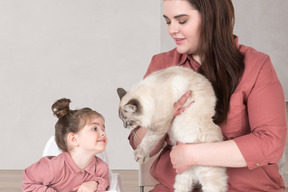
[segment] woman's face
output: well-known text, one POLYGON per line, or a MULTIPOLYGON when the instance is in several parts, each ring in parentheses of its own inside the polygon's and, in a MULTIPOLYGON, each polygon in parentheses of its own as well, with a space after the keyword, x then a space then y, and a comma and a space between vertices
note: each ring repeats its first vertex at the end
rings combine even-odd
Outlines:
POLYGON ((180 54, 192 54, 195 60, 199 60, 194 57, 197 56, 197 52, 199 45, 200 38, 201 16, 199 11, 192 7, 190 3, 186 0, 164 0, 163 5, 164 11, 163 15, 167 23, 168 31, 170 35, 174 40, 177 46, 177 49, 180 54))

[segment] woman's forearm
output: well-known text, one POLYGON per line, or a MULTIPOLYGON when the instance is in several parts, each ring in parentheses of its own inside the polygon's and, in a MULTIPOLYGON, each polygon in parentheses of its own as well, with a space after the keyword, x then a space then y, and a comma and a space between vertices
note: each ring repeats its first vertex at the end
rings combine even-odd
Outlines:
POLYGON ((170 155, 173 166, 176 169, 177 173, 181 173, 192 165, 207 166, 233 167, 243 167, 247 166, 247 164, 239 149, 236 144, 233 140, 228 140, 230 141, 226 141, 214 143, 189 144, 184 144, 180 143, 173 149, 170 155))
POLYGON ((239 149, 235 142, 232 140, 228 140, 230 141, 226 141, 214 143, 206 143, 200 144, 193 146, 192 147, 197 155, 195 153, 194 157, 194 161, 195 165, 212 166, 233 167, 243 167, 247 166, 246 162, 239 149))
MULTIPOLYGON (((140 128, 137 128, 137 130, 133 131, 132 135, 129 137, 134 137, 129 139, 132 140, 130 141, 131 145, 134 150, 139 146, 143 139, 146 134, 147 130, 147 128, 142 127, 138 127, 140 128)), ((150 155, 150 156, 154 156, 156 154, 162 149, 165 139, 165 137, 163 137, 154 148, 151 152, 150 155)))
POLYGON ((139 146, 144 137, 146 133, 147 129, 143 127, 138 127, 140 128, 137 128, 131 132, 130 138, 130 142, 131 146, 133 149, 134 150, 139 146))

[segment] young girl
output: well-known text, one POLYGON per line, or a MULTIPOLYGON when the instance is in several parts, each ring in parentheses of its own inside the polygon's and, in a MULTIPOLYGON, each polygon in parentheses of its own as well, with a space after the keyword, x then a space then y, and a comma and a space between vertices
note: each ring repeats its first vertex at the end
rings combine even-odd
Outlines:
POLYGON ((59 155, 43 157, 37 162, 25 169, 22 185, 22 190, 26 192, 30 191, 65 192, 71 191, 86 192, 99 192, 106 191, 109 186, 109 169, 107 164, 95 155, 105 150, 107 143, 107 138, 105 132, 105 124, 104 117, 97 112, 88 108, 84 108, 77 110, 70 110, 69 108, 70 100, 64 98, 55 102, 52 106, 52 111, 59 119, 55 126, 55 139, 58 147, 64 152, 59 155))

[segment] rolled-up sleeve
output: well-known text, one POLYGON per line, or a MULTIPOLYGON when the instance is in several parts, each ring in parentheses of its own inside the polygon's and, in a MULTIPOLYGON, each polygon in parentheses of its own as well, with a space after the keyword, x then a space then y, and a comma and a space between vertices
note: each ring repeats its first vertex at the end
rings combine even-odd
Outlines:
POLYGON ((238 137, 234 139, 247 163, 249 169, 253 169, 260 166, 277 163, 281 157, 285 146, 287 129, 285 102, 284 92, 273 66, 268 55, 259 69, 260 70, 250 71, 255 73, 255 81, 253 81, 253 85, 249 93, 247 93, 247 99, 246 101, 249 124, 251 132, 243 136, 238 137))

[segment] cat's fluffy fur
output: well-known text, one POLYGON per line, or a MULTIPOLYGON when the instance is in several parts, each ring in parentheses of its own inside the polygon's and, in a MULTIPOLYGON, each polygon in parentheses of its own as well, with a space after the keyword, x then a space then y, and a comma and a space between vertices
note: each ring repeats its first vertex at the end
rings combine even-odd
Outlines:
MULTIPOLYGON (((150 152, 161 138, 168 132, 171 143, 176 144, 177 141, 184 143, 194 143, 215 142, 222 141, 223 137, 219 126, 213 123, 212 118, 215 112, 215 106, 216 98, 212 87, 209 81, 203 76, 189 69, 181 67, 171 67, 153 73, 137 84, 128 92, 120 88, 117 90, 120 98, 119 115, 123 122, 126 128, 133 129, 139 126, 147 127, 147 132, 141 143, 134 153, 136 161, 142 163, 148 160, 150 152), (189 90, 193 91, 186 104, 193 102, 191 106, 186 108, 184 112, 173 120, 174 104, 182 96, 189 90)), ((174 187, 176 192, 185 192, 192 191, 195 185, 201 184, 203 192, 225 192, 227 187, 227 177, 225 168, 219 167, 193 166, 183 173, 176 176, 174 187)))

